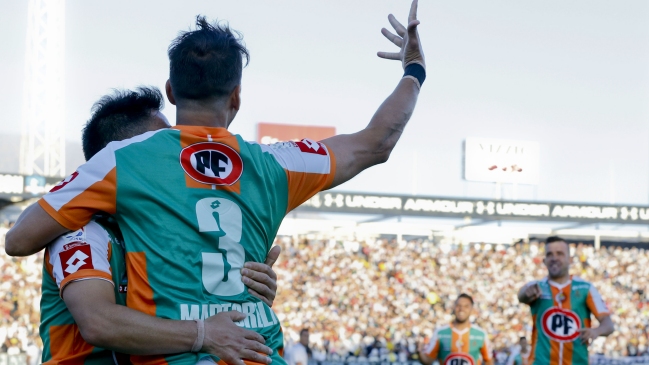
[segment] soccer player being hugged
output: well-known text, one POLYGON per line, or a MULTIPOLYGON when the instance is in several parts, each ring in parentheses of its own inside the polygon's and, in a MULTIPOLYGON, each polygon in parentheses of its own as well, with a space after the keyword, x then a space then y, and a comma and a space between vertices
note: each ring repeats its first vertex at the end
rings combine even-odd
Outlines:
POLYGON ((459 295, 455 302, 453 311, 454 321, 449 325, 437 329, 429 343, 420 345, 419 352, 421 364, 430 365, 437 359, 441 365, 477 365, 482 364, 481 360, 487 365, 493 365, 492 351, 485 331, 470 322, 470 316, 473 310, 474 302, 471 296, 463 293, 459 295))
POLYGON ((533 318, 533 330, 531 356, 527 364, 574 365, 588 364, 588 344, 599 336, 607 336, 614 332, 614 325, 610 317, 610 312, 596 288, 590 283, 569 274, 571 260, 568 242, 559 237, 553 236, 546 239, 544 263, 548 270, 548 277, 538 281, 530 282, 520 289, 518 296, 519 302, 530 305, 533 318), (599 322, 599 327, 591 328, 591 315, 595 316, 599 322))

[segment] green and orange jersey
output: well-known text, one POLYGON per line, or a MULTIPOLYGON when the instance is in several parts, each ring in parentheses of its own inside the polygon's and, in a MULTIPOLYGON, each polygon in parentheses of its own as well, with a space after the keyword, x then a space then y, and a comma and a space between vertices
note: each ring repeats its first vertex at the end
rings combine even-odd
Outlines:
MULTIPOLYGON (((103 211, 113 215, 119 224, 126 244, 126 263, 129 280, 128 306, 148 314, 170 319, 189 320, 209 317, 222 311, 237 310, 248 315, 238 325, 256 331, 266 338, 266 345, 274 349, 273 364, 285 363, 279 355, 283 347, 283 338, 277 317, 268 306, 250 294, 242 282, 240 270, 246 261, 264 262, 281 222, 287 213, 333 182, 336 160, 324 144, 308 140, 264 145, 248 142, 222 128, 179 126, 140 135, 131 139, 110 144, 40 200, 40 204, 57 222, 70 229, 75 229, 87 223, 95 212, 103 211)), ((135 364, 192 364, 210 355, 187 353, 165 356, 131 356, 135 364)))
POLYGON ((462 330, 457 329, 450 324, 436 330, 431 340, 425 349, 425 353, 430 357, 438 360, 441 365, 479 365, 484 361, 490 361, 492 358, 492 352, 490 344, 485 331, 478 326, 472 325, 462 330))
POLYGON ((569 281, 561 285, 546 278, 540 281, 526 284, 531 285, 538 284, 541 290, 541 297, 530 304, 533 320, 532 348, 528 364, 559 365, 584 365, 589 363, 588 352, 588 347, 579 340, 579 329, 591 327, 591 314, 600 319, 610 314, 610 313, 603 299, 595 287, 590 283, 574 275, 569 281))
POLYGON ((84 365, 115 364, 115 359, 119 357, 111 351, 95 347, 87 343, 80 334, 78 327, 61 296, 66 286, 70 283, 81 280, 106 280, 115 286, 116 304, 126 305, 126 276, 123 246, 114 233, 112 225, 102 219, 102 223, 92 221, 80 229, 61 236, 46 248, 43 269, 40 334, 43 344, 42 363, 49 365, 59 364, 84 365))

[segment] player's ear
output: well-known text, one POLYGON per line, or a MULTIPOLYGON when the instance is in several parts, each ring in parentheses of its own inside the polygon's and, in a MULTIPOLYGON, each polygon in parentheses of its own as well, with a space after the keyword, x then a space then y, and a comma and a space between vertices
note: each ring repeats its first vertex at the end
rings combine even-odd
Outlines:
POLYGON ((168 100, 172 105, 176 105, 176 102, 172 92, 171 85, 169 80, 166 81, 165 87, 166 95, 168 100))
POLYGON ((237 85, 230 95, 230 104, 233 109, 237 111, 240 109, 241 101, 241 85, 237 85))

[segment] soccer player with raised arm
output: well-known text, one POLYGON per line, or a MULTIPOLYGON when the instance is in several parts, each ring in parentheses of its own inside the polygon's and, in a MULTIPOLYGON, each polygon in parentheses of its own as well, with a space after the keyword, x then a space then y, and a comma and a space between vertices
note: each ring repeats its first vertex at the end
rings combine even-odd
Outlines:
POLYGON ((600 336, 607 336, 614 332, 615 328, 610 316, 610 312, 598 291, 591 283, 569 273, 571 260, 570 249, 567 242, 559 237, 553 236, 546 239, 544 263, 548 270, 548 277, 541 280, 528 283, 519 290, 518 297, 519 301, 530 306, 533 319, 532 347, 528 365, 585 365, 589 363, 588 348, 590 342, 600 336), (594 329, 591 325, 591 314, 598 320, 599 326, 594 329))
POLYGON ((423 365, 430 365, 437 359, 441 365, 479 365, 483 363, 486 365, 493 365, 492 350, 486 332, 469 321, 473 308, 474 302, 471 296, 463 293, 459 295, 455 302, 453 312, 455 319, 451 324, 443 327, 436 330, 431 340, 428 344, 421 344, 419 350, 420 360, 423 365))
MULTIPOLYGON (((183 33, 169 47, 170 75, 166 90, 169 101, 177 106, 176 126, 110 144, 85 164, 57 190, 46 195, 35 205, 27 209, 6 236, 6 248, 9 254, 31 254, 61 234, 84 226, 99 211, 113 214, 124 235, 129 286, 127 306, 161 318, 195 320, 199 329, 205 319, 220 312, 237 310, 247 316, 237 324, 261 334, 272 351, 270 358, 252 348, 240 350, 237 365, 244 359, 266 364, 284 364, 281 354, 283 338, 278 320, 269 306, 248 292, 241 280, 241 269, 246 261, 263 262, 285 215, 318 192, 343 183, 367 168, 386 161, 412 114, 425 76, 425 62, 417 34, 416 0, 412 3, 407 28, 390 15, 389 20, 398 35, 383 29, 383 34, 402 50, 396 53, 379 52, 380 57, 401 61, 404 73, 396 88, 378 109, 365 129, 353 134, 335 136, 319 142, 307 140, 264 145, 248 142, 226 130, 241 107, 241 74, 247 51, 227 25, 211 25, 199 16, 197 30, 183 33)), ((183 353, 164 356, 130 356, 135 364, 191 364, 221 360, 207 354, 183 353)))
MULTIPOLYGON (((243 320, 243 314, 224 312, 205 320, 205 340, 201 349, 193 348, 198 331, 193 322, 162 319, 125 307, 128 284, 124 259, 124 246, 119 228, 108 215, 97 216, 83 228, 61 236, 46 248, 43 267, 40 335, 44 344, 42 359, 43 364, 104 364, 127 363, 125 356, 112 350, 130 354, 167 354, 180 352, 199 351, 228 357, 222 350, 232 345, 224 335, 231 320, 243 320)), ((93 106, 93 115, 84 128, 82 136, 84 157, 90 159, 110 142, 126 139, 145 132, 170 127, 160 111, 163 105, 162 93, 154 88, 140 88, 136 91, 119 91, 103 97, 93 106)), ((249 286, 256 289, 253 293, 271 305, 276 293, 275 275, 268 265, 259 263, 247 263, 249 286)), ((279 254, 279 246, 269 252, 267 263, 272 265, 279 254)), ((240 328, 235 330, 244 333, 251 330, 240 328)))

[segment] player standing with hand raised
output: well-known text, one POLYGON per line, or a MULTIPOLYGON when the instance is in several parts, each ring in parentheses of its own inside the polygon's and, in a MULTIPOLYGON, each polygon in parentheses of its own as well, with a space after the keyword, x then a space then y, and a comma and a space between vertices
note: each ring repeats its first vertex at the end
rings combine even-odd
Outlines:
POLYGON ((533 328, 531 356, 528 364, 547 365, 577 365, 588 364, 588 344, 599 336, 607 336, 614 332, 614 325, 610 317, 610 312, 596 288, 590 283, 569 274, 571 260, 568 242, 559 237, 553 236, 546 239, 544 263, 548 270, 548 276, 542 280, 530 282, 520 289, 518 296, 519 302, 530 305, 534 323, 533 328), (600 325, 596 328, 591 328, 591 313, 596 317, 600 325))

